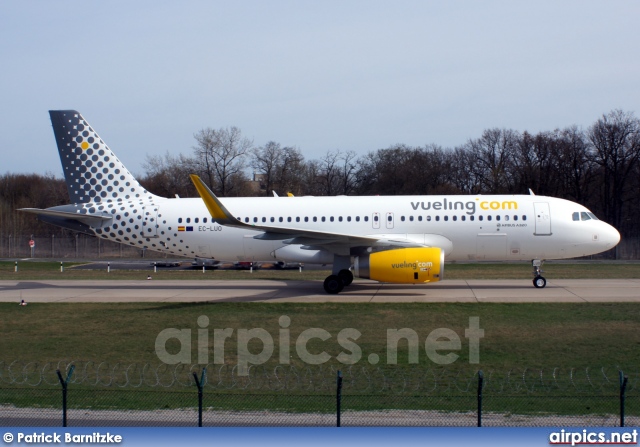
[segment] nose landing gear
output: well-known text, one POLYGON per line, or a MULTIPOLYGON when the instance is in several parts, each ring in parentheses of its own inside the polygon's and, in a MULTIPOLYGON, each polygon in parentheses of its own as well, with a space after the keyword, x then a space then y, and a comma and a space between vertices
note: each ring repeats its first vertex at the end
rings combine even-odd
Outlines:
POLYGON ((544 261, 542 260, 536 260, 532 260, 533 273, 534 277, 533 282, 534 287, 539 288, 544 288, 546 285, 546 279, 541 275, 542 271, 541 268, 544 261))

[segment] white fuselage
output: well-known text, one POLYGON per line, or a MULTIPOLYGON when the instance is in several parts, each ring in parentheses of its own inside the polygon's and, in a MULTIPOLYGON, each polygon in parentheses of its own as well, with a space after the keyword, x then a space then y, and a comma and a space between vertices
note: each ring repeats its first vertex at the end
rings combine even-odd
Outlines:
MULTIPOLYGON (((619 233, 611 226, 594 218, 585 207, 567 200, 536 195, 481 195, 461 196, 442 196, 292 197, 224 198, 220 200, 233 215, 244 223, 283 228, 310 230, 353 236, 371 236, 439 247, 445 251, 446 260, 518 260, 571 258, 595 254, 614 247, 619 241, 619 233)), ((223 226, 213 221, 201 198, 167 199, 154 196, 153 204, 134 202, 137 207, 143 206, 147 210, 144 236, 129 225, 113 228, 113 222, 96 231, 99 237, 180 256, 233 260, 262 261, 273 259, 312 263, 332 263, 333 254, 306 243, 291 243, 290 237, 279 240, 254 239, 266 231, 223 226)), ((121 207, 112 208, 103 202, 104 211, 117 215, 121 207)))

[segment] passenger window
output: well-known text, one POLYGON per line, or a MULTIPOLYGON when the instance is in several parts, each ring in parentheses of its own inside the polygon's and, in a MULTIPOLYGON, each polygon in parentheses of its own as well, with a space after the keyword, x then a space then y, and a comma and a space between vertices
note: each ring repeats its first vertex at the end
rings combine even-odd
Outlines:
POLYGON ((410 216, 409 219, 412 223, 414 220, 414 216, 410 216))
POLYGON ((275 218, 273 217, 271 217, 270 220, 270 222, 274 223, 275 222, 275 218))
POLYGON ((186 223, 190 223, 191 219, 190 218, 186 218, 186 223))
POLYGON ((291 217, 287 217, 287 222, 291 222, 292 220, 292 218, 291 217))
POLYGON ((374 217, 374 222, 378 222, 379 218, 376 214, 374 217))
POLYGON ((351 222, 351 216, 347 216, 347 222, 351 222))
POLYGON ((522 218, 523 221, 526 221, 527 220, 527 216, 525 215, 523 215, 522 218))
POLYGON ((313 218, 313 222, 317 222, 317 218, 315 215, 313 218))
POLYGON ((194 221, 195 223, 199 223, 199 218, 195 218, 194 221))
POLYGON ((178 219, 178 223, 182 223, 183 219, 181 217, 179 218, 178 219))
POLYGON ((364 221, 366 222, 370 221, 369 220, 368 216, 364 216, 364 221))
POLYGON ((505 217, 505 221, 509 221, 509 217, 507 214, 505 217))
POLYGON ((321 219, 322 222, 325 222, 326 221, 326 217, 324 215, 321 219))
POLYGON ((404 222, 405 220, 405 216, 401 216, 401 221, 404 222))
POLYGON ((452 220, 453 218, 453 221, 457 221, 457 216, 453 216, 452 220))
POLYGON ((483 221, 483 217, 481 214, 479 217, 479 221, 483 221))
POLYGON ((207 219, 208 220, 206 216, 204 219, 203 217, 203 223, 207 223, 207 219))
POLYGON ((334 222, 334 217, 332 216, 330 216, 330 222, 334 222))
POLYGON ((466 221, 466 216, 462 215, 464 216, 461 216, 461 220, 464 221, 466 221))
POLYGON ((518 216, 516 215, 514 215, 513 218, 514 221, 517 221, 518 220, 518 216))
POLYGON ((429 221, 431 221, 431 216, 426 216, 426 220, 429 221))
POLYGON ((256 223, 258 222, 258 218, 256 217, 255 216, 253 220, 255 224, 256 223))
POLYGON ((245 222, 248 223, 249 223, 249 218, 247 217, 245 217, 245 222))
POLYGON ((300 217, 296 217, 296 222, 300 222, 300 217))
POLYGON ((339 216, 338 219, 339 222, 342 222, 343 220, 342 216, 339 216))
POLYGON ((574 212, 572 215, 572 220, 574 221, 578 221, 580 220, 579 213, 580 212, 574 212))
POLYGON ((307 218, 306 216, 304 219, 305 222, 308 222, 309 220, 308 216, 307 218))
POLYGON ((448 216, 445 215, 444 217, 444 221, 448 221, 449 220, 448 216))
POLYGON ((265 223, 266 223, 266 217, 262 217, 262 222, 265 223))
POLYGON ((474 221, 475 220, 475 216, 471 215, 470 218, 471 221, 474 221))
POLYGON ((441 220, 440 219, 440 216, 436 216, 435 219, 437 221, 441 220))
POLYGON ((283 217, 279 217, 279 222, 283 222, 283 217))
POLYGON ((498 221, 500 221, 500 217, 502 216, 498 215, 496 217, 497 222, 498 221))
POLYGON ((422 222, 420 221, 422 221, 422 216, 418 216, 418 221, 422 222))
POLYGON ((358 216, 355 217, 356 222, 359 222, 360 221, 360 217, 358 216))

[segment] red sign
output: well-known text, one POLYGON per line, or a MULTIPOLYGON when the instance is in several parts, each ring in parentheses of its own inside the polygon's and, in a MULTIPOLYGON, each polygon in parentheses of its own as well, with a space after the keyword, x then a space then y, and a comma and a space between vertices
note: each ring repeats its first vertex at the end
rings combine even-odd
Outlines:
POLYGON ((31 239, 29 242, 29 245, 31 248, 35 247, 35 241, 31 239))

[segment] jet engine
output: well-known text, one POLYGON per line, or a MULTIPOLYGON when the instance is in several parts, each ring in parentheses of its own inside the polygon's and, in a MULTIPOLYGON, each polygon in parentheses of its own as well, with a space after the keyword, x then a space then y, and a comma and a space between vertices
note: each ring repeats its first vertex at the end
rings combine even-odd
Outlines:
POLYGON ((357 277, 370 279, 382 282, 395 283, 411 283, 415 284, 429 282, 436 282, 443 279, 444 265, 444 251, 435 247, 425 247, 421 248, 400 248, 370 253, 356 257, 354 263, 354 272, 357 277))

